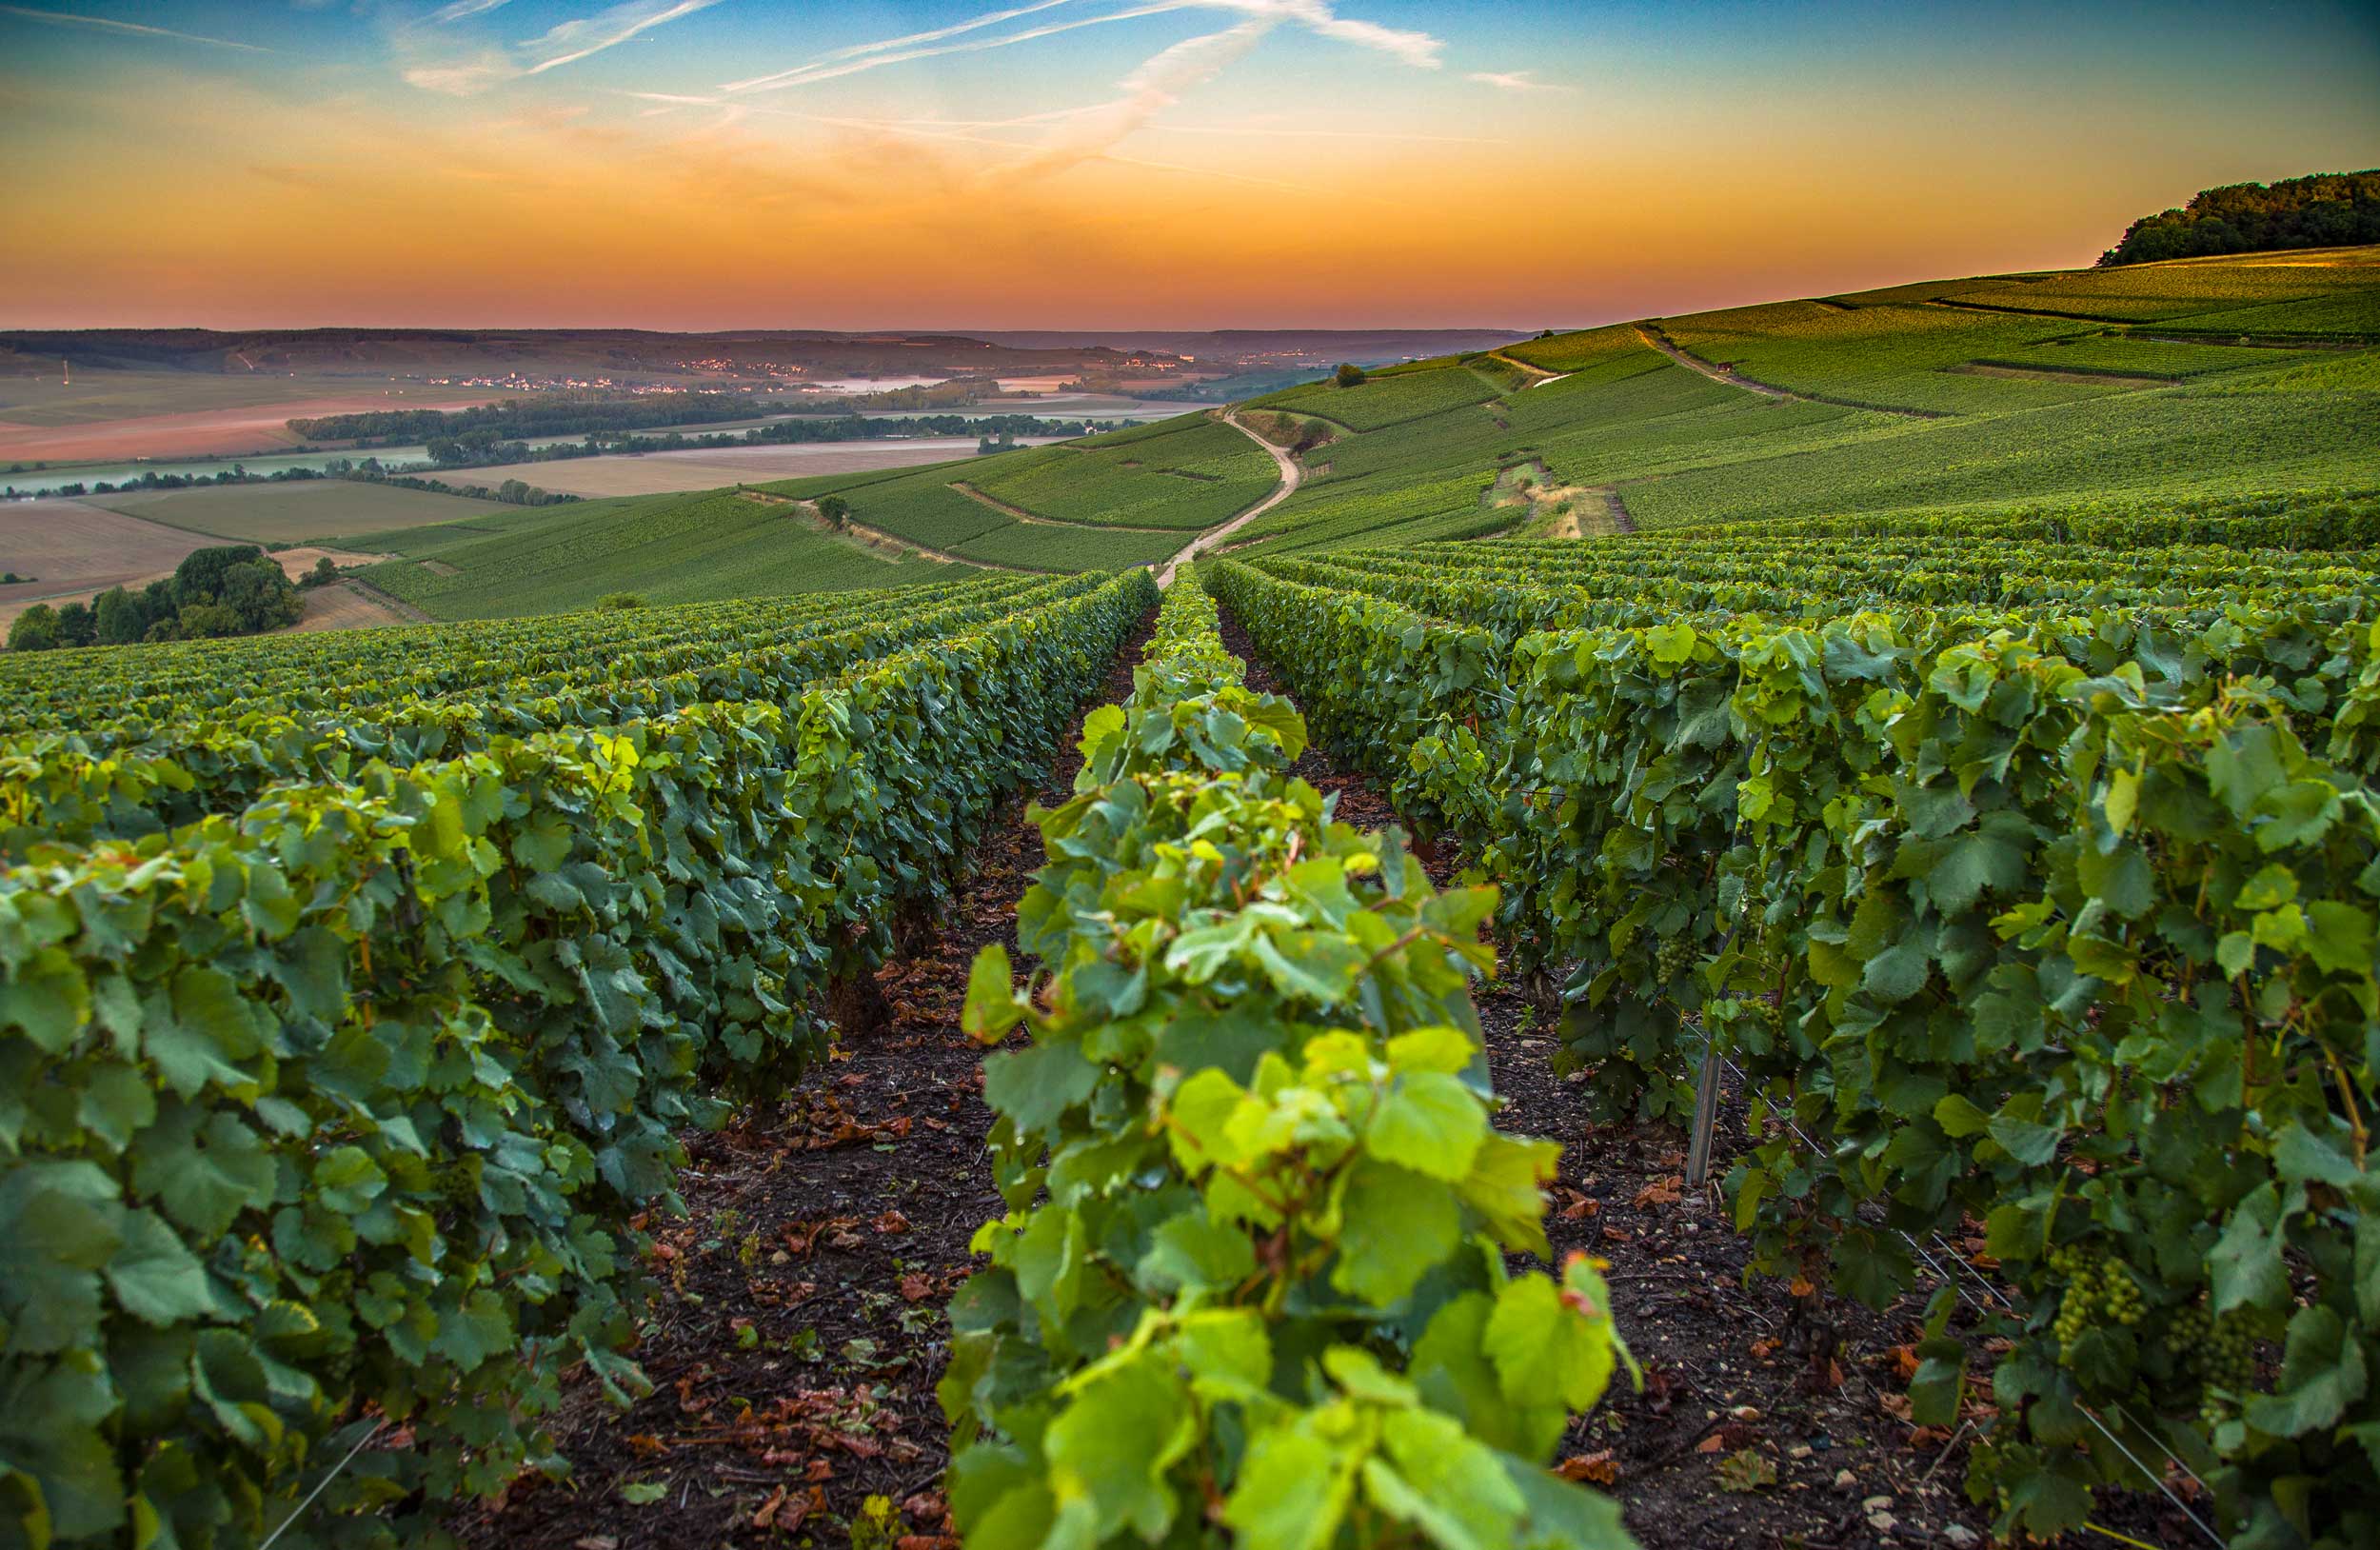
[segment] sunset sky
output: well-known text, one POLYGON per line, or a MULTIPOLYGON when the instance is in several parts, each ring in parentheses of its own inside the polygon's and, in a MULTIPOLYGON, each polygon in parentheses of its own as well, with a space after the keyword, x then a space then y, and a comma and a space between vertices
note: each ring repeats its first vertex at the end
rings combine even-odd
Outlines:
POLYGON ((24 1, 0 8, 0 327, 325 325, 927 328, 1575 325, 1897 281, 2090 263, 2133 216, 2181 201, 2202 185, 2380 166, 2380 10, 2368 4, 1415 4, 1387 0, 1017 0, 1004 6, 744 0, 451 0, 24 1))

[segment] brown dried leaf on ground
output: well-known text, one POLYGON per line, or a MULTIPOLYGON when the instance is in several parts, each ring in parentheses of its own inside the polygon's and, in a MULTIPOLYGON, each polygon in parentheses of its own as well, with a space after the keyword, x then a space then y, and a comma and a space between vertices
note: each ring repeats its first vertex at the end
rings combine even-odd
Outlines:
POLYGON ((1575 1455, 1563 1460, 1553 1472, 1566 1480, 1604 1486, 1615 1484, 1621 1471, 1611 1449, 1601 1449, 1588 1454, 1575 1455))
POLYGON ((1650 1206, 1676 1205, 1682 1200, 1683 1181, 1681 1175, 1669 1175, 1650 1181, 1634 1196, 1633 1204, 1640 1209, 1650 1206))

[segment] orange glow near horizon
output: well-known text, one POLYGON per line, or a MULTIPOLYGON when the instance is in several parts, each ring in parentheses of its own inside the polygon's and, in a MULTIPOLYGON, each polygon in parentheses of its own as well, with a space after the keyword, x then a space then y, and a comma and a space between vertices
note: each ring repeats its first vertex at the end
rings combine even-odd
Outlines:
MULTIPOLYGON (((90 25, 104 5, 31 23, 28 7, 0 7, 0 43, 38 46, 0 70, 0 116, 10 125, 0 261, 0 327, 214 326, 1024 328, 1559 326, 1955 274, 2088 264, 2132 218, 2211 183, 2380 162, 2380 104, 2311 82, 2277 121, 2262 89, 2147 106, 2114 88, 2099 98, 2044 90, 2036 62, 2013 54, 1895 73, 1884 49, 1851 92, 1814 74, 1805 37, 1766 57, 1740 37, 1702 57, 1662 57, 1658 22, 1633 8, 1606 19, 1543 7, 1323 6, 1317 0, 1209 0, 948 60, 895 58, 879 70, 735 90, 714 84, 778 59, 861 57, 924 28, 997 38, 991 24, 937 7, 870 6, 839 30, 735 1, 640 12, 635 0, 598 16, 668 19, 547 71, 526 42, 390 71, 446 37, 426 15, 347 48, 320 12, 290 16, 313 49, 234 40, 242 10, 196 5, 165 45, 90 25)), ((2354 35, 2294 45, 2339 75, 2380 63, 2380 43, 2354 35)))

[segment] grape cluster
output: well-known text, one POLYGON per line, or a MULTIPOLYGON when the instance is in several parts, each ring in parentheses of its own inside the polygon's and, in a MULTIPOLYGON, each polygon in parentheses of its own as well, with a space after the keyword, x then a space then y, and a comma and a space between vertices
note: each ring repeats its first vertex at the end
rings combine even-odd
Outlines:
POLYGON ((1657 942, 1655 960, 1656 981, 1663 984, 1674 981, 1694 964, 1699 956, 1693 942, 1683 935, 1662 937, 1657 942))
POLYGON ((2215 1319, 2202 1302, 2179 1309, 2168 1324, 2165 1342, 2181 1365, 2197 1377, 2202 1384, 2201 1421, 2211 1428, 2223 1422, 2232 1412, 2221 1395, 2249 1392, 2255 1380, 2254 1337, 2245 1317, 2229 1316, 2215 1319))
POLYGON ((2071 1364, 2074 1346, 2089 1330, 2108 1325, 2132 1327, 2140 1323, 2147 1310, 2138 1284, 2122 1263, 2102 1254, 2072 1245, 2053 1251, 2047 1262, 2048 1268, 2066 1282, 2053 1328, 2059 1341, 2061 1364, 2071 1364))
POLYGON ((1739 1003, 1739 1016, 1742 1021, 1765 1029, 1773 1040, 1782 1030, 1784 1018, 1780 1007, 1763 996, 1739 1003))

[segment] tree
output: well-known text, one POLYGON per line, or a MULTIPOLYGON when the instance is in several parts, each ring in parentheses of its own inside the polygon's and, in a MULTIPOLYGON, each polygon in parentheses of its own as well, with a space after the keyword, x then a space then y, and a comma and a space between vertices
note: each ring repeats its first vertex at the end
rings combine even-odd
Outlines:
POLYGON ((627 592, 614 592, 604 596, 598 600, 597 608, 608 611, 622 611, 641 608, 645 606, 640 595, 627 592))
POLYGON ((186 606, 179 615, 178 626, 180 637, 187 639, 222 638, 243 633, 241 615, 232 607, 217 603, 202 603, 186 606))
POLYGON ((240 633, 265 632, 296 623, 304 612, 304 602, 276 561, 261 557, 225 569, 216 601, 232 611, 239 622, 240 633))
POLYGON ((10 651, 31 651, 56 648, 62 644, 59 618, 56 610, 47 604, 35 604, 17 617, 10 628, 8 643, 10 651))
POLYGON ((318 558, 317 562, 298 585, 305 588, 316 588, 334 584, 340 579, 337 565, 326 554, 318 558))
POLYGON ((95 640, 100 645, 123 645, 140 642, 151 621, 140 599, 120 586, 100 593, 94 603, 95 640))
POLYGON ((840 532, 847 529, 851 508, 846 501, 839 495, 828 494, 819 498, 815 504, 818 512, 831 529, 840 532))
POLYGON ((173 601, 179 606, 218 601, 221 595, 227 574, 232 567, 262 560, 264 551, 256 545, 234 545, 200 548, 186 556, 177 566, 172 581, 173 601))
POLYGON ((1343 388, 1359 386, 1367 381, 1367 374, 1364 369, 1351 363, 1340 363, 1334 373, 1333 379, 1337 387, 1343 388))
POLYGON ((61 643, 68 646, 87 646, 95 644, 96 632, 95 617, 90 607, 82 601, 68 603, 57 611, 61 643))

